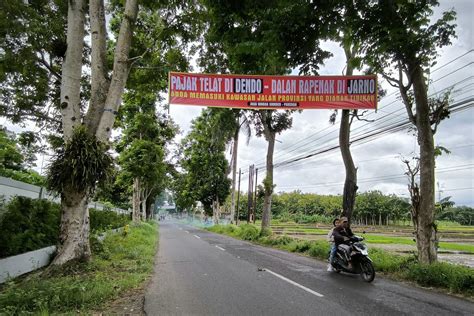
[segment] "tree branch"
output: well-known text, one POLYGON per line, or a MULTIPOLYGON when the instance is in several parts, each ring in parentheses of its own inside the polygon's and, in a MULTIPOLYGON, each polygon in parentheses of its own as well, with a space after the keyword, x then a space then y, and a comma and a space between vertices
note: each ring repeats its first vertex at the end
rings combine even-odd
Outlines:
POLYGON ((55 76, 57 79, 61 80, 62 78, 60 74, 53 69, 49 63, 45 60, 43 52, 40 52, 41 58, 40 57, 39 62, 49 70, 51 74, 55 76))

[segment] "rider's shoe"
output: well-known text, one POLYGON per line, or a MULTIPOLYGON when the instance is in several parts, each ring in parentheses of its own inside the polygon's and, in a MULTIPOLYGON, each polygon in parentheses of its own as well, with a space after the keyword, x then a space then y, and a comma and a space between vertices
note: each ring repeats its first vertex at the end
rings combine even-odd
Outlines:
POLYGON ((334 270, 331 264, 328 264, 327 271, 330 272, 334 271, 334 270))

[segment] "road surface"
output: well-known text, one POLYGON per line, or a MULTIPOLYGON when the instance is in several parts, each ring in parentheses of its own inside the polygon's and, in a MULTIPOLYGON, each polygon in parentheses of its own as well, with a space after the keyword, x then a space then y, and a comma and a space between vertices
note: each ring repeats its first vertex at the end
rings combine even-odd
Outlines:
POLYGON ((278 250, 255 245, 174 222, 160 223, 160 241, 155 273, 145 296, 145 312, 150 315, 345 315, 474 315, 474 303, 464 300, 377 277, 373 283, 367 285, 358 275, 340 274, 327 272, 325 263, 317 260, 278 250))

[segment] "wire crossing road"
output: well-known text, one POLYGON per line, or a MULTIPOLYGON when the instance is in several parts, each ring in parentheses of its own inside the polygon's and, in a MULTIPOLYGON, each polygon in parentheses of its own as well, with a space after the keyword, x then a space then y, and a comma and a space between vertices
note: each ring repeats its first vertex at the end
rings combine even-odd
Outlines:
POLYGON ((359 276, 326 272, 326 263, 278 250, 258 246, 177 223, 168 222, 160 225, 160 241, 154 276, 147 290, 145 298, 145 312, 149 315, 336 315, 473 315, 474 303, 465 300, 420 289, 376 277, 375 281, 370 284, 363 282, 359 276))

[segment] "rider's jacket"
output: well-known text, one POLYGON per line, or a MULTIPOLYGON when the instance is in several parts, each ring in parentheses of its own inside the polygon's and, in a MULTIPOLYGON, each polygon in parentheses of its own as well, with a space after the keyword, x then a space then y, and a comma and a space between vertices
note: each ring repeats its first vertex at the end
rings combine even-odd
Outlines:
POLYGON ((350 237, 354 236, 350 228, 344 228, 341 226, 337 226, 339 227, 335 227, 333 231, 333 235, 336 246, 340 244, 344 243, 344 237, 350 237))

